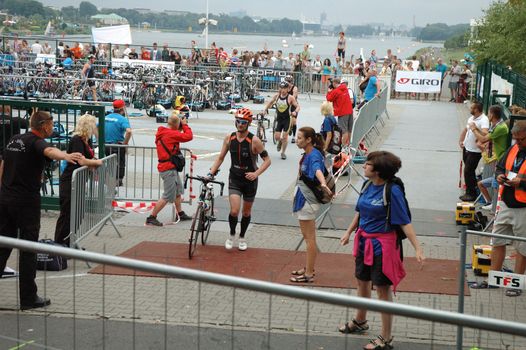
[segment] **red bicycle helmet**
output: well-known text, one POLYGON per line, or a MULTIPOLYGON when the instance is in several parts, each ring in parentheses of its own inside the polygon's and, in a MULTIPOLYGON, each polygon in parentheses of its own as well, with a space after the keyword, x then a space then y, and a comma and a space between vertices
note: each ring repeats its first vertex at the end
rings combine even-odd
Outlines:
POLYGON ((250 124, 251 121, 252 123, 253 116, 252 111, 248 108, 242 108, 238 110, 237 111, 235 114, 235 118, 238 119, 248 120, 250 124))

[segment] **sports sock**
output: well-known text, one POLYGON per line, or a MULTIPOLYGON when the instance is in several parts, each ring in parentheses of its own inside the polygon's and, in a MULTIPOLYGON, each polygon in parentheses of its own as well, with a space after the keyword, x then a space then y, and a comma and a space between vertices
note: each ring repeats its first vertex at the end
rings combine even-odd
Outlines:
POLYGON ((233 216, 229 214, 229 218, 230 234, 231 236, 235 236, 237 223, 238 223, 238 218, 237 216, 233 216))
POLYGON ((242 216, 241 223, 241 225, 240 238, 244 238, 246 231, 249 225, 251 220, 251 216, 242 216))

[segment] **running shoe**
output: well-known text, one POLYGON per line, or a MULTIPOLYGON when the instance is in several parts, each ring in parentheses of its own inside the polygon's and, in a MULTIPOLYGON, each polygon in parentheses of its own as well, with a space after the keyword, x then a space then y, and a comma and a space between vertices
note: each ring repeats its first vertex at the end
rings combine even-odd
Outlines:
POLYGON ((147 217, 146 221, 146 225, 155 226, 164 226, 162 225, 164 224, 157 220, 157 218, 151 215, 147 217))
POLYGON ((231 250, 233 247, 233 243, 234 237, 232 237, 228 238, 225 242, 225 247, 227 250, 231 250))
POLYGON ((185 221, 192 220, 192 217, 188 215, 183 211, 179 212, 178 214, 181 221, 185 221))
POLYGON ((287 158, 286 154, 282 153, 281 155, 281 159, 283 160, 287 159, 287 158))
POLYGON ((238 249, 241 251, 243 251, 247 250, 248 246, 246 240, 244 238, 240 238, 239 241, 238 245, 238 249))
POLYGON ((295 143, 295 139, 296 138, 292 137, 291 142, 292 143, 294 144, 295 143))

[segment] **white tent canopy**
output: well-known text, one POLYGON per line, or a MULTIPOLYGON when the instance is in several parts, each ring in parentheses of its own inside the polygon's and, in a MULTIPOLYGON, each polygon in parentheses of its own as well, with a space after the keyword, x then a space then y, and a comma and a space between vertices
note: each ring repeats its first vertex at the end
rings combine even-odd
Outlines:
POLYGON ((121 25, 117 26, 113 26, 96 28, 92 27, 92 35, 94 43, 100 43, 123 44, 132 44, 132 40, 131 33, 129 25, 121 25))

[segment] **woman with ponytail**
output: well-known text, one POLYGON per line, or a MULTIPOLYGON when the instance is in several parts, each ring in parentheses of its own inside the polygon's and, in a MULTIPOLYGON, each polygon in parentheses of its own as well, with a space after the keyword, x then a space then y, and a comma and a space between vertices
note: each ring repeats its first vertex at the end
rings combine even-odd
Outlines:
POLYGON ((309 283, 314 282, 314 266, 317 253, 315 223, 316 213, 318 212, 320 205, 314 194, 300 177, 306 177, 311 180, 318 180, 323 190, 332 193, 327 186, 324 175, 325 168, 324 163, 323 141, 321 135, 317 134, 313 128, 309 127, 303 127, 298 130, 296 145, 305 152, 300 161, 300 166, 293 204, 293 211, 298 218, 301 232, 305 240, 307 251, 306 265, 298 270, 292 271, 290 281, 298 283, 309 283))

